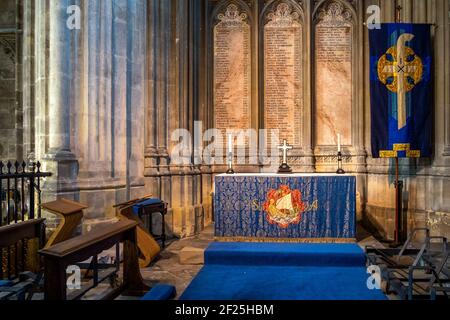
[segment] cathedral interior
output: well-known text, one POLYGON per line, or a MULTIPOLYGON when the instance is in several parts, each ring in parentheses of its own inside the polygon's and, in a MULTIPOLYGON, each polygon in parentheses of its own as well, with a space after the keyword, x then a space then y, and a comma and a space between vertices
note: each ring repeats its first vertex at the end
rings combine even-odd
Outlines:
MULTIPOLYGON (((295 174, 314 177, 335 174, 338 165, 355 179, 354 206, 358 241, 366 238, 384 244, 398 240, 397 215, 399 206, 406 234, 418 228, 427 229, 427 236, 450 237, 450 0, 114 0, 102 1, 71 0, 1 0, 0 6, 0 177, 2 196, 2 226, 10 223, 9 191, 15 180, 1 177, 24 169, 46 174, 39 180, 36 196, 21 200, 30 207, 39 204, 39 218, 45 218, 46 238, 57 242, 58 236, 51 236, 61 227, 61 215, 55 215, 55 201, 67 199, 64 215, 74 213, 67 208, 81 204, 82 215, 72 229, 73 235, 88 235, 122 221, 117 207, 137 199, 161 199, 163 213, 143 222, 163 235, 167 245, 156 242, 163 260, 141 270, 144 279, 158 282, 163 271, 171 275, 165 281, 177 286, 178 295, 184 290, 203 264, 203 250, 214 240, 214 224, 221 210, 215 200, 217 178, 227 172, 230 160, 225 151, 215 152, 212 164, 205 161, 205 150, 211 141, 208 131, 251 130, 257 134, 266 129, 278 130, 277 144, 287 141, 292 148, 287 153, 286 162, 295 174), (430 65, 423 58, 420 66, 429 70, 431 156, 417 158, 409 147, 403 150, 409 156, 401 158, 375 156, 373 146, 372 60, 369 23, 378 13, 381 23, 428 24, 431 32, 430 65), (179 265, 178 254, 190 267, 179 265), (400 179, 402 183, 400 198, 397 183, 400 179)), ((252 142, 240 143, 245 156, 232 165, 237 174, 277 173, 280 152, 275 148, 276 168, 253 159, 256 152, 252 142)), ((43 254, 46 258, 52 255, 47 246, 43 254)), ((411 76, 418 82, 421 75, 411 72, 411 76)), ((222 142, 226 150, 228 136, 224 135, 222 142)), ((409 59, 405 70, 414 70, 409 59)))

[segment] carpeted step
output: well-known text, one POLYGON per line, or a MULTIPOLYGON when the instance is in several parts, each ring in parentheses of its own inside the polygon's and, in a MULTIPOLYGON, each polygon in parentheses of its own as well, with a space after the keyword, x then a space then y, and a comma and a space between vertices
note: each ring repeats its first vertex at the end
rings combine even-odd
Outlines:
POLYGON ((330 267, 347 266, 358 266, 360 267, 365 265, 365 255, 362 249, 356 244, 309 244, 287 243, 230 243, 216 242, 211 244, 205 252, 205 265, 230 265, 253 266, 324 266, 330 267))
POLYGON ((180 300, 384 300, 388 298, 379 290, 369 290, 367 286, 368 275, 365 267, 299 267, 287 266, 283 267, 265 266, 240 266, 208 265, 203 268, 181 296, 180 300))

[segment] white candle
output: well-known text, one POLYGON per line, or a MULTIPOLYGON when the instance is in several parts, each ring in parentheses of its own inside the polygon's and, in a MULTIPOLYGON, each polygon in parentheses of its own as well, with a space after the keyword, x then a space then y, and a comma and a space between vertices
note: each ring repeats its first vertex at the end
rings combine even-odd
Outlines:
POLYGON ((232 153, 233 151, 232 139, 232 135, 230 133, 228 137, 229 153, 232 153))
POLYGON ((342 135, 338 134, 338 152, 341 152, 341 136, 342 135))

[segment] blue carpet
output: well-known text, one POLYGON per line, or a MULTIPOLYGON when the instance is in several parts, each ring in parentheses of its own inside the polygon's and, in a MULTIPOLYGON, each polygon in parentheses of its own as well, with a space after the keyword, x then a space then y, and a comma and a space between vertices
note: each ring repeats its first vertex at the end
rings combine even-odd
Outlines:
POLYGON ((205 265, 250 265, 287 266, 361 266, 365 264, 365 255, 361 248, 354 244, 305 244, 283 243, 223 243, 217 242, 211 244, 205 253, 205 265))
POLYGON ((386 296, 380 290, 368 290, 366 283, 369 276, 366 272, 364 251, 356 244, 294 244, 262 243, 214 243, 205 251, 205 265, 183 294, 180 300, 385 300, 386 296))
POLYGON ((143 301, 164 301, 172 299, 176 296, 176 288, 173 286, 161 284, 159 284, 155 286, 140 299, 143 301))

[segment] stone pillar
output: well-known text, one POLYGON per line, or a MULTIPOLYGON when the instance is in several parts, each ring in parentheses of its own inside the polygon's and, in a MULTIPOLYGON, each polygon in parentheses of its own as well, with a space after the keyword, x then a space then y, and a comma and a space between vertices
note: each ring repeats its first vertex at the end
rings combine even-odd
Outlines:
POLYGON ((157 60, 156 64, 157 68, 156 79, 156 122, 156 146, 158 169, 158 178, 156 182, 158 186, 160 197, 165 201, 169 202, 169 207, 166 226, 169 235, 174 233, 173 220, 173 210, 174 202, 172 197, 173 192, 169 170, 169 164, 168 141, 169 137, 168 124, 168 116, 169 110, 173 113, 173 94, 175 90, 173 84, 172 78, 174 73, 176 62, 170 54, 174 51, 173 46, 175 39, 173 21, 174 17, 173 8, 173 1, 156 0, 159 12, 157 40, 159 42, 158 51, 156 54, 157 60))
POLYGON ((158 170, 157 165, 158 158, 157 155, 157 99, 157 88, 158 84, 157 80, 158 68, 158 61, 157 56, 161 43, 158 30, 160 16, 159 11, 159 1, 153 0, 148 1, 147 10, 147 57, 146 80, 147 91, 146 120, 145 129, 146 127, 145 146, 145 177, 156 176, 158 170))
POLYGON ((435 120, 435 135, 434 139, 436 144, 434 161, 433 165, 438 169, 441 166, 450 166, 450 160, 446 157, 450 148, 450 129, 449 110, 450 108, 448 99, 450 86, 448 81, 449 71, 448 63, 449 59, 449 36, 448 32, 450 20, 449 13, 449 5, 448 0, 444 1, 436 1, 434 10, 431 23, 437 23, 432 27, 432 40, 434 47, 434 57, 433 65, 435 66, 434 79, 435 92, 434 96, 435 108, 434 112, 435 120))
POLYGON ((70 31, 66 26, 67 12, 67 8, 70 4, 70 0, 49 1, 49 51, 48 88, 49 92, 48 99, 48 146, 44 159, 44 166, 45 170, 53 173, 52 178, 47 180, 45 187, 47 190, 52 191, 56 197, 61 193, 74 192, 77 178, 77 160, 71 149, 71 125, 70 118, 71 108, 70 110, 71 100, 73 75, 71 70, 72 60, 72 42, 70 31))
POLYGON ((445 117, 446 121, 445 128, 445 142, 444 155, 448 158, 449 164, 450 162, 450 102, 450 1, 446 1, 444 5, 444 11, 447 17, 447 22, 444 22, 444 27, 446 36, 445 39, 445 67, 442 69, 445 70, 446 76, 446 86, 445 93, 446 91, 445 104, 445 117))
POLYGON ((145 131, 145 91, 145 78, 146 72, 144 67, 146 64, 147 24, 147 0, 138 0, 129 4, 129 14, 135 17, 129 21, 128 33, 133 40, 129 52, 129 60, 128 64, 129 72, 129 78, 127 81, 127 144, 127 154, 129 154, 127 175, 128 196, 133 199, 144 195, 145 191, 144 172, 144 155, 145 141, 144 137, 145 131))
POLYGON ((393 0, 381 0, 382 18, 383 22, 387 23, 396 21, 395 20, 395 10, 396 12, 395 5, 395 1, 393 0))
MULTIPOLYGON (((181 0, 176 0, 172 9, 173 16, 174 32, 173 34, 177 41, 172 43, 172 49, 170 52, 170 61, 176 61, 170 67, 170 98, 169 106, 171 110, 169 120, 169 140, 173 131, 180 129, 189 129, 187 118, 189 110, 189 105, 186 94, 188 85, 186 76, 188 56, 187 48, 188 44, 187 39, 189 32, 187 28, 188 24, 187 16, 189 7, 185 4, 189 1, 181 0)), ((192 182, 188 165, 170 163, 172 199, 173 222, 173 230, 175 234, 181 237, 191 235, 190 227, 193 225, 193 212, 189 206, 193 191, 191 185, 192 182)), ((176 141, 169 141, 168 146, 170 151, 179 143, 176 141)))
POLYGON ((24 0, 23 5, 23 73, 23 126, 24 130, 23 137, 23 142, 24 160, 33 159, 35 158, 35 122, 35 101, 34 97, 35 89, 35 56, 34 44, 35 40, 34 30, 35 12, 35 1, 31 0, 24 0))
MULTIPOLYGON (((15 35, 15 55, 16 59, 15 64, 15 130, 15 159, 24 159, 24 147, 23 130, 24 126, 23 119, 23 58, 23 35, 18 32, 15 35)), ((15 3, 15 30, 23 30, 23 5, 22 1, 16 0, 15 3)))
MULTIPOLYGON (((78 52, 81 57, 78 62, 80 75, 77 82, 80 97, 74 96, 74 124, 76 153, 80 160, 80 171, 78 177, 80 192, 79 201, 90 206, 85 212, 85 230, 88 230, 97 223, 102 223, 105 218, 114 219, 115 211, 112 205, 125 199, 126 188, 125 167, 121 168, 124 174, 118 179, 114 174, 114 160, 116 156, 124 156, 125 147, 115 150, 113 144, 115 136, 123 135, 124 131, 115 130, 114 126, 116 122, 125 122, 124 117, 120 118, 114 117, 115 107, 114 101, 119 101, 121 106, 124 99, 119 100, 114 93, 123 91, 115 88, 116 83, 113 78, 115 67, 113 58, 116 54, 113 50, 113 43, 121 41, 118 37, 113 36, 114 28, 114 20, 113 9, 116 5, 114 1, 87 1, 81 0, 82 16, 81 39, 78 52)), ((122 33, 122 39, 127 33, 122 33)), ((124 47, 122 42, 119 47, 124 47)), ((123 69, 119 73, 124 74, 123 69)), ((121 80, 126 78, 122 75, 121 80)))
POLYGON ((127 136, 127 97, 128 85, 127 81, 128 77, 128 47, 131 42, 128 38, 128 25, 134 17, 128 13, 128 2, 121 0, 113 1, 112 10, 112 19, 113 23, 112 30, 112 35, 114 39, 112 42, 112 83, 113 87, 112 92, 112 112, 111 116, 113 120, 112 128, 114 133, 111 135, 112 143, 112 177, 125 183, 127 160, 127 150, 126 146, 127 136))
MULTIPOLYGON (((304 61, 305 61, 303 65, 306 70, 304 73, 304 93, 303 95, 304 105, 303 119, 302 150, 301 154, 302 158, 301 164, 303 165, 299 168, 302 172, 315 172, 315 165, 313 145, 312 143, 313 139, 313 128, 312 123, 313 107, 311 91, 312 90, 311 81, 307 81, 307 79, 311 79, 312 51, 311 41, 307 40, 304 43, 304 61)), ((305 14, 303 27, 305 31, 303 35, 306 39, 311 39, 311 33, 312 35, 311 26, 312 26, 310 14, 305 14)), ((303 9, 305 13, 312 12, 314 9, 311 1, 305 1, 304 4, 303 9)))
POLYGON ((48 11, 48 5, 46 1, 42 0, 39 0, 35 2, 34 44, 35 58, 35 130, 35 155, 36 159, 42 159, 46 152, 48 145, 48 141, 46 135, 47 130, 46 127, 47 119, 48 89, 48 49, 47 45, 48 41, 49 16, 48 11))
POLYGON ((416 0, 401 0, 400 2, 399 0, 399 5, 402 6, 402 21, 405 22, 412 22, 413 20, 413 16, 415 13, 417 9, 414 10, 414 13, 413 11, 414 1, 416 0))
POLYGON ((159 37, 160 45, 158 54, 158 62, 157 85, 158 89, 157 96, 157 148, 159 156, 160 172, 163 173, 167 173, 168 159, 168 112, 173 102, 171 98, 174 90, 173 83, 170 78, 175 70, 176 61, 171 60, 172 42, 176 39, 172 39, 173 31, 172 21, 173 15, 172 1, 159 0, 160 17, 159 22, 159 37))
POLYGON ((427 5, 428 0, 424 1, 419 1, 415 0, 414 3, 414 8, 413 13, 414 11, 414 15, 413 19, 414 23, 426 23, 428 22, 427 15, 428 10, 427 5))
MULTIPOLYGON (((207 13, 208 2, 204 1, 194 1, 193 17, 190 19, 194 24, 194 42, 192 50, 194 59, 192 68, 196 76, 196 80, 192 90, 197 89, 196 99, 194 102, 195 115, 193 120, 201 121, 204 129, 212 127, 210 124, 212 119, 208 105, 208 98, 207 94, 208 82, 208 76, 206 70, 208 70, 208 64, 207 60, 208 54, 208 48, 206 43, 207 35, 207 13)), ((200 174, 199 181, 201 192, 201 203, 203 208, 204 220, 205 227, 210 224, 212 220, 212 193, 213 188, 212 183, 212 171, 210 166, 201 164, 199 167, 200 174)), ((204 133, 200 131, 197 144, 203 149, 202 135, 204 133)))

